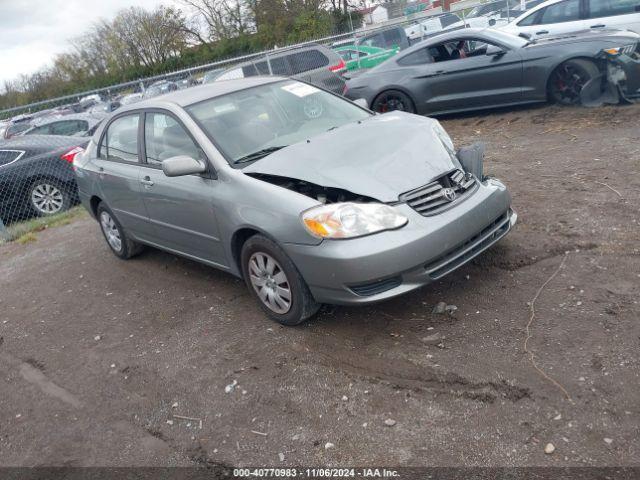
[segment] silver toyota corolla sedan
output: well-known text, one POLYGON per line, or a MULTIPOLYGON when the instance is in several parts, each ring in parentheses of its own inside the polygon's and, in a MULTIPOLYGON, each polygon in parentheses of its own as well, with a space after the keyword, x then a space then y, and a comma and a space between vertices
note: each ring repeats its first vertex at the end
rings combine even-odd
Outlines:
POLYGON ((436 120, 401 112, 376 115, 353 102, 305 83, 279 77, 255 78, 218 82, 164 95, 120 109, 102 124, 85 151, 74 162, 80 198, 87 209, 97 219, 110 249, 123 260, 138 254, 146 244, 208 264, 244 279, 252 295, 270 317, 286 325, 297 324, 314 314, 321 303, 364 304, 394 297, 434 281, 469 261, 509 232, 516 221, 507 189, 500 181, 483 176, 480 150, 471 148, 455 152, 451 139, 436 120))

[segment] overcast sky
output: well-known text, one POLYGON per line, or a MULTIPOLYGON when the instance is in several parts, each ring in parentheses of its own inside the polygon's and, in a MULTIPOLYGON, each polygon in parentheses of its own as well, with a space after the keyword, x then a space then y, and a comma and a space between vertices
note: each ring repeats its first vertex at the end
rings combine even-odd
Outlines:
POLYGON ((31 73, 46 65, 50 65, 55 54, 64 52, 68 47, 68 40, 81 34, 94 22, 101 18, 113 18, 118 10, 134 5, 146 8, 152 8, 160 4, 171 6, 181 6, 178 0, 0 0, 0 91, 5 80, 15 79, 20 73, 31 73))

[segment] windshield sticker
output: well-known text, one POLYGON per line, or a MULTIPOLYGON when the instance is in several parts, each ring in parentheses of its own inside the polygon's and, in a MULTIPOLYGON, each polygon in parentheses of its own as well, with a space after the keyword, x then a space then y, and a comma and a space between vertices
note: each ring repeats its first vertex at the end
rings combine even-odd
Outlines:
POLYGON ((317 93, 319 90, 313 86, 302 83, 290 83, 292 84, 285 85, 280 88, 299 97, 305 97, 314 93, 317 93))

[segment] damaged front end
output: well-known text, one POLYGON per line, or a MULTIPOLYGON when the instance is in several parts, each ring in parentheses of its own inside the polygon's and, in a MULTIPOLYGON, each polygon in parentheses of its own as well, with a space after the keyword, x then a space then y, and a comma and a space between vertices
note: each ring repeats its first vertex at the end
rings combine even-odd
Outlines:
POLYGON ((640 42, 622 47, 604 49, 597 58, 601 65, 601 75, 593 78, 583 86, 580 96, 581 104, 588 107, 594 107, 606 104, 628 104, 636 102, 640 97, 640 42))

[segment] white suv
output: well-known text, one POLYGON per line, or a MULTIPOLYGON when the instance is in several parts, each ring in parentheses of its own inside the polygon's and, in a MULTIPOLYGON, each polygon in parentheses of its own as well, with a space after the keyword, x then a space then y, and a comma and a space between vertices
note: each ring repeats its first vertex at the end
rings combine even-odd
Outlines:
POLYGON ((640 34, 640 0, 548 0, 523 14, 510 23, 500 29, 516 34, 524 33, 534 36, 542 36, 560 34, 582 30, 595 29, 613 29, 630 30, 640 34))

